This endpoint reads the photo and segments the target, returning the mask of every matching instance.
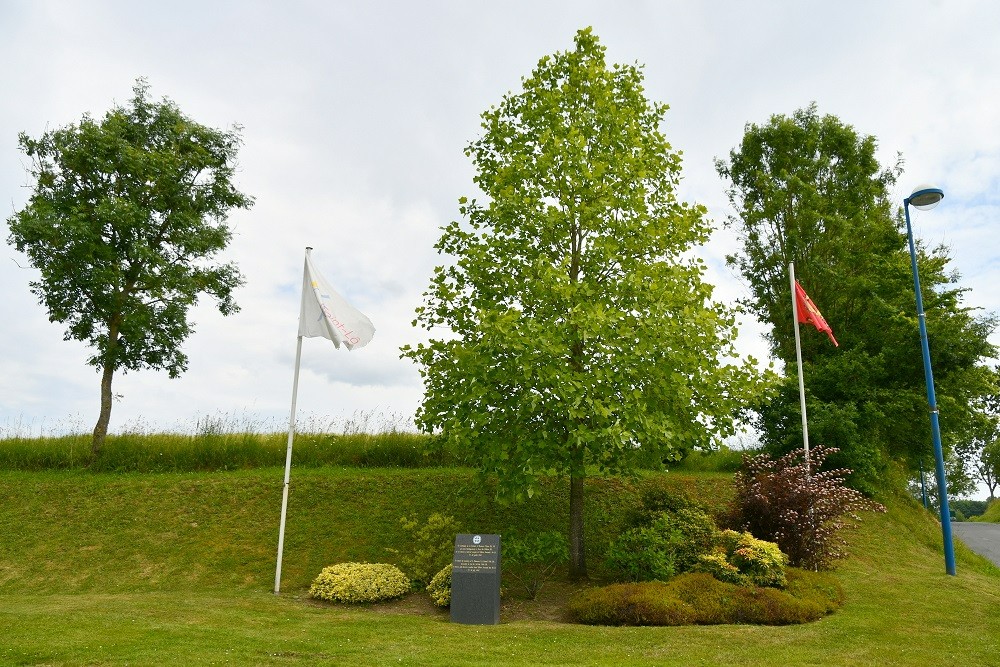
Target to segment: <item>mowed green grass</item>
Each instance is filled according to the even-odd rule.
[[[453,625],[445,614],[387,613],[380,609],[316,604],[305,596],[307,585],[323,565],[344,560],[393,560],[388,548],[406,548],[398,516],[442,511],[459,518],[465,530],[511,534],[562,528],[566,519],[565,484],[552,483],[526,506],[496,504],[493,489],[465,469],[389,469],[323,468],[293,471],[281,597],[272,594],[282,475],[280,467],[223,473],[99,474],[84,472],[0,472],[0,665],[385,665],[389,664],[490,665],[670,664],[685,665],[1000,665],[1000,571],[960,547],[957,578],[945,575],[938,527],[931,516],[903,497],[890,500],[887,515],[866,515],[862,529],[849,535],[852,554],[837,571],[849,598],[841,611],[814,624],[784,627],[721,626],[669,628],[599,628],[548,621],[508,621],[489,627]],[[591,563],[598,575],[601,547],[617,530],[644,487],[658,484],[685,491],[720,509],[730,494],[728,475],[666,473],[633,482],[594,482],[589,488],[587,524]]]

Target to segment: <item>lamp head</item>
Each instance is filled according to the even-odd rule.
[[[944,195],[942,190],[930,185],[924,184],[916,187],[908,199],[909,203],[919,210],[929,210],[933,208],[943,199]]]

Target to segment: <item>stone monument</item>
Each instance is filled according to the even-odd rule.
[[[499,623],[500,596],[500,535],[476,534],[457,534],[455,541],[452,575],[451,621],[456,623],[485,625]]]

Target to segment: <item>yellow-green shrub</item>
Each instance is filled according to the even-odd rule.
[[[780,550],[777,544],[757,539],[747,532],[740,533],[732,530],[718,532],[715,550],[710,554],[704,554],[699,557],[695,570],[709,573],[721,581],[747,586],[758,586],[782,588],[786,585],[785,568],[787,564],[787,557]]]
[[[378,602],[400,597],[410,591],[410,581],[397,566],[383,563],[341,563],[325,567],[310,586],[309,595],[315,598],[331,601],[353,603]]]
[[[446,608],[450,606],[451,598],[452,570],[452,566],[450,563],[434,575],[426,589],[435,605]]]

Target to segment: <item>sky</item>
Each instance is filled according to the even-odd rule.
[[[31,185],[16,141],[19,131],[34,136],[127,103],[136,78],[145,77],[154,99],[170,97],[188,117],[215,128],[243,127],[236,185],[256,200],[252,209],[231,214],[234,239],[224,257],[238,263],[247,282],[236,295],[242,311],[224,318],[207,299],[194,308],[195,333],[184,343],[190,367],[178,380],[152,370],[116,376],[111,430],[193,430],[203,419],[280,431],[287,422],[291,399],[304,248],[310,245],[315,266],[340,293],[373,321],[377,331],[369,346],[349,352],[319,338],[304,340],[298,406],[299,424],[307,428],[408,427],[423,394],[419,373],[398,349],[427,339],[411,323],[435,265],[446,262],[433,248],[443,225],[459,218],[458,198],[477,194],[465,147],[481,135],[480,115],[528,77],[541,57],[572,48],[575,32],[590,25],[606,47],[609,62],[643,64],[647,97],[670,105],[662,131],[684,155],[681,199],[704,205],[719,231],[702,249],[719,301],[731,304],[749,292],[723,260],[738,247],[734,232],[721,226],[731,209],[713,163],[739,144],[745,127],[811,104],[878,139],[879,157],[886,166],[902,154],[906,169],[897,186],[899,203],[918,185],[932,183],[947,193],[935,211],[913,213],[914,233],[929,244],[948,243],[970,306],[1000,312],[1000,259],[995,222],[1000,214],[1000,2],[915,0],[640,2],[540,1],[261,1],[1,0],[0,10],[0,192],[4,221],[27,202]],[[38,275],[10,245],[0,249],[0,434],[90,431],[98,416],[100,379],[84,343],[63,340],[63,326],[51,322],[27,286]],[[740,352],[767,357],[760,324],[743,321]]]

